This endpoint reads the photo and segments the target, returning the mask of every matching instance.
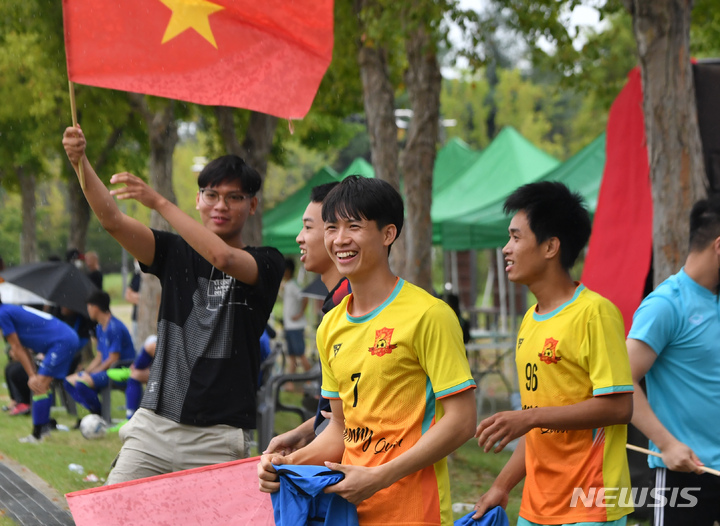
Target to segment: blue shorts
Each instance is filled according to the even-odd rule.
[[[102,371],[95,373],[88,373],[81,371],[78,375],[78,379],[81,380],[86,376],[90,376],[94,385],[94,389],[97,391],[100,391],[108,385],[110,380],[106,371]]]
[[[70,365],[79,347],[79,341],[76,335],[75,338],[70,338],[54,344],[46,351],[44,359],[38,370],[38,374],[49,377],[63,379],[68,375],[69,371]]]
[[[285,330],[285,336],[288,348],[288,354],[291,356],[300,356],[304,355],[305,349],[304,329],[297,329],[295,330]]]

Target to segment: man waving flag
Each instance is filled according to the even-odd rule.
[[[309,110],[321,80],[332,58],[333,34],[333,1],[329,0],[126,0],[120,2],[103,2],[96,0],[63,0],[65,35],[69,79],[77,83],[172,98],[201,104],[240,107],[289,119],[303,118]]]

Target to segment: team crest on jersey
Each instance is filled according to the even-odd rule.
[[[547,338],[545,341],[542,352],[538,354],[540,360],[548,364],[555,364],[561,360],[561,356],[557,356],[557,347],[558,341],[552,338]]]
[[[340,344],[334,344],[333,346],[334,356],[338,356],[337,355],[341,347],[342,343],[338,343]]]
[[[397,346],[396,344],[392,344],[391,340],[394,329],[386,328],[376,330],[375,345],[368,349],[371,354],[380,357],[391,353]]]

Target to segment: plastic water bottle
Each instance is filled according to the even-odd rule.
[[[72,463],[68,465],[68,469],[73,472],[80,474],[84,473],[84,469],[82,465]]]

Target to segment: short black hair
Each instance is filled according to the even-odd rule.
[[[720,237],[720,194],[715,194],[707,198],[700,200],[693,205],[690,215],[690,226],[689,247],[690,251],[702,251],[718,237]]]
[[[515,190],[505,201],[504,212],[508,214],[520,211],[525,211],[530,228],[539,244],[553,237],[560,239],[560,263],[565,270],[569,270],[575,262],[581,250],[588,242],[591,231],[591,223],[590,216],[579,193],[573,192],[564,184],[559,182],[544,181],[524,185]]]
[[[110,297],[108,293],[102,290],[98,290],[90,294],[86,301],[87,304],[94,305],[98,307],[103,312],[109,312],[110,308]]]
[[[214,187],[225,182],[230,182],[239,181],[242,191],[253,197],[261,188],[262,180],[258,172],[247,164],[243,159],[236,155],[231,154],[216,158],[205,166],[198,176],[198,184],[199,188]]]
[[[390,224],[395,225],[397,232],[396,239],[401,233],[404,220],[404,206],[402,198],[398,192],[386,181],[374,178],[367,178],[357,175],[350,175],[334,187],[324,200],[322,208],[322,218],[324,222],[336,222],[338,218],[349,219],[364,219],[370,221],[375,221],[380,229]]]
[[[291,274],[294,274],[296,266],[294,260],[291,258],[285,258],[285,269],[286,271],[290,271]]]
[[[327,183],[316,186],[311,189],[311,194],[310,198],[312,203],[322,203],[331,190],[337,186],[340,182],[335,181],[333,182]]]

